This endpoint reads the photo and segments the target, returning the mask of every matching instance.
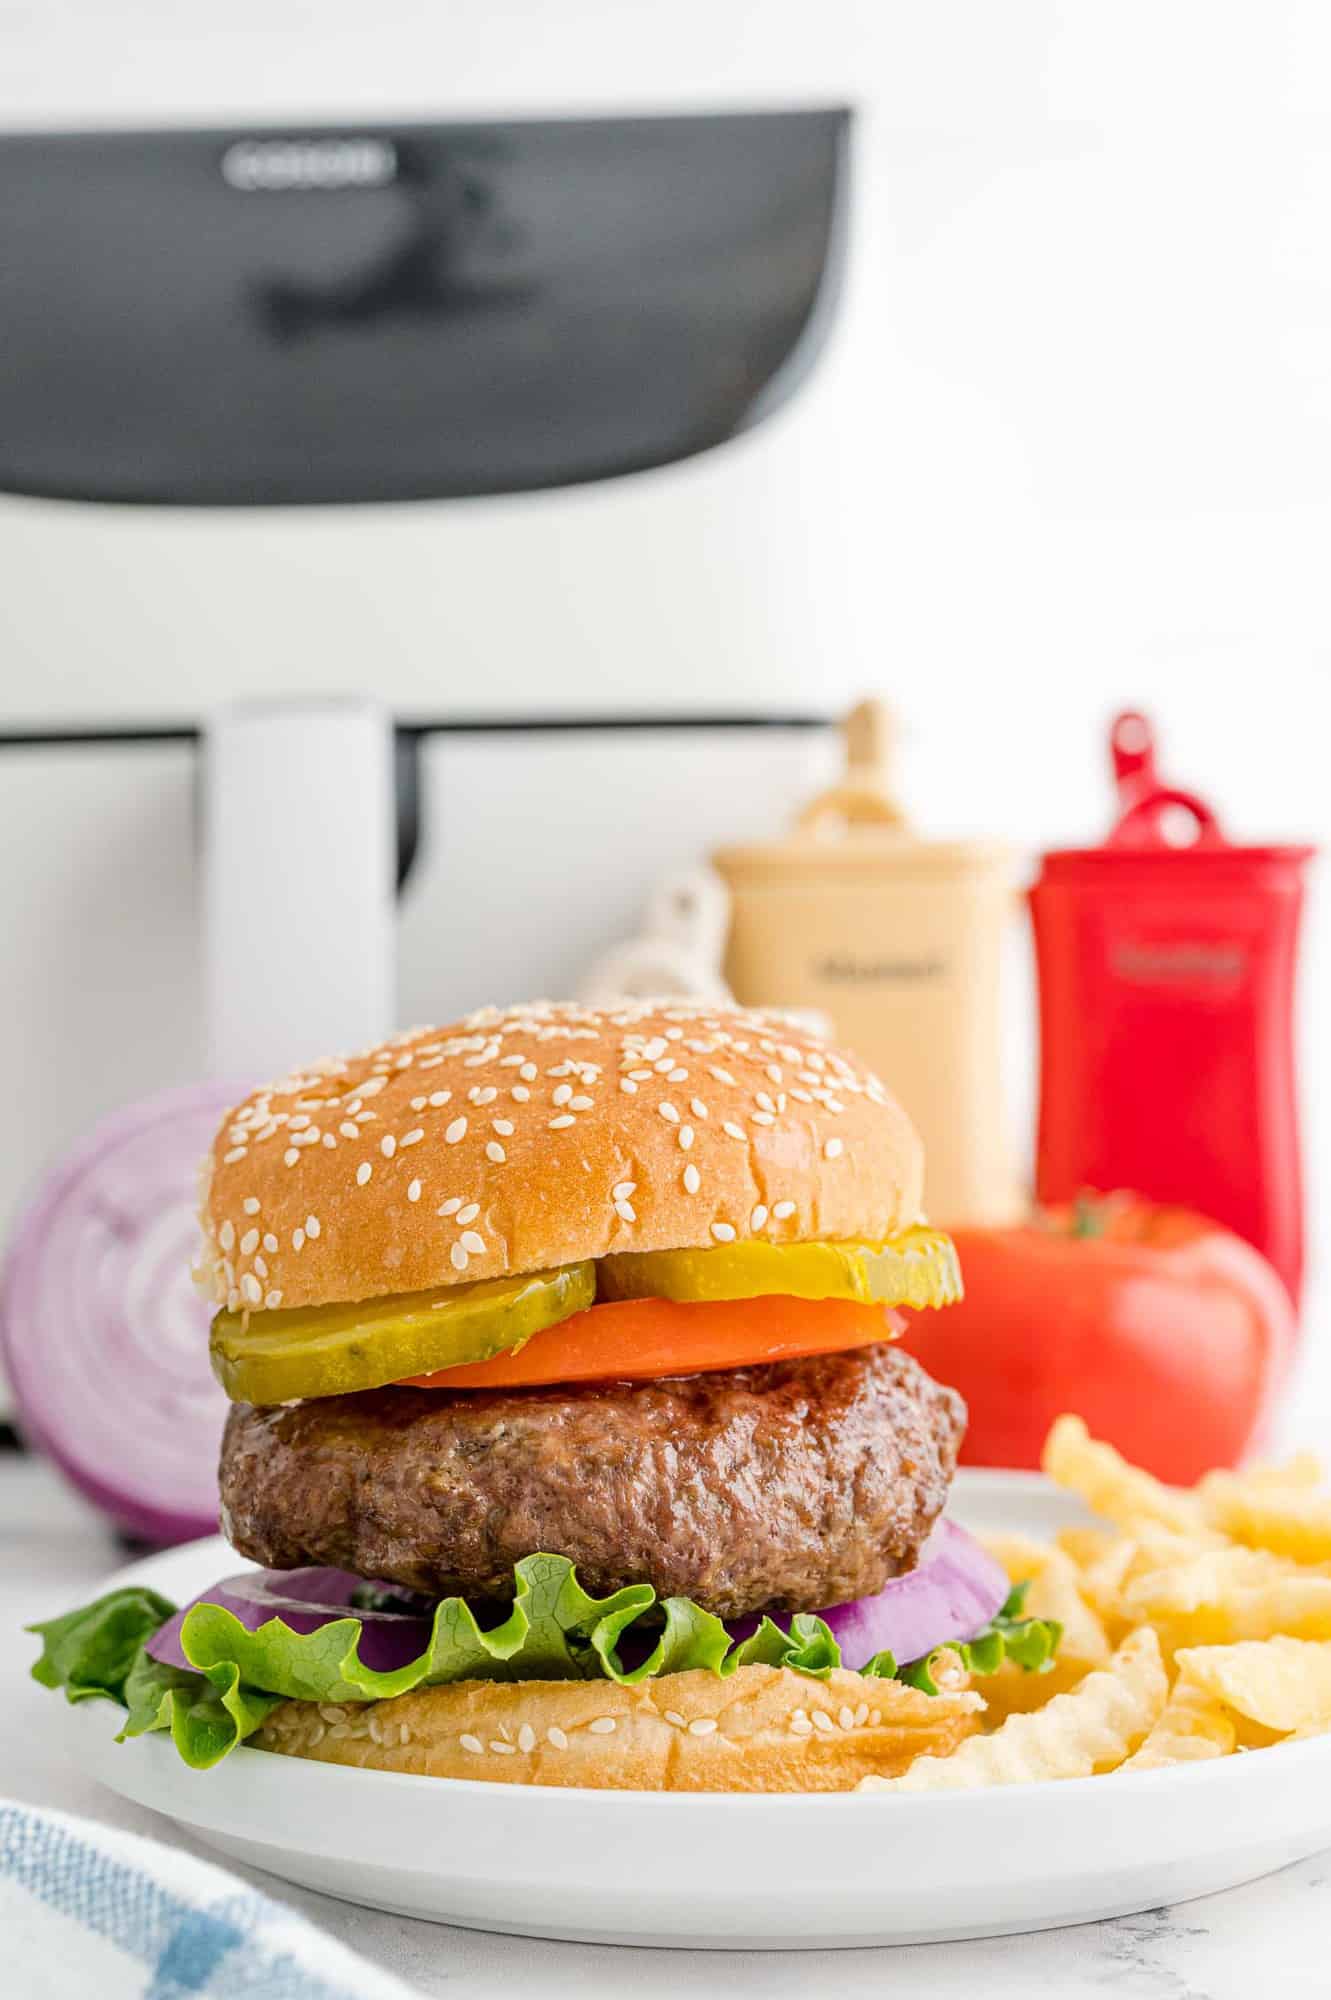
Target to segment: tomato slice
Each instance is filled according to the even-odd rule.
[[[684,1304],[655,1298],[598,1304],[534,1334],[522,1347],[479,1361],[405,1379],[412,1386],[453,1390],[528,1386],[588,1381],[646,1379],[721,1370],[849,1349],[895,1338],[904,1328],[903,1316],[888,1307],[838,1300],[810,1301],[779,1296],[764,1296],[751,1299]]]

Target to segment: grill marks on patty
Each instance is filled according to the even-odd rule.
[[[495,1600],[511,1595],[513,1563],[536,1550],[567,1555],[594,1595],[649,1580],[661,1595],[685,1594],[721,1616],[813,1609],[870,1594],[912,1563],[946,1501],[965,1420],[964,1402],[898,1349],[886,1344],[850,1352],[649,1382],[461,1393],[392,1388],[268,1409],[234,1406],[222,1444],[223,1525],[240,1553],[272,1568],[327,1564],[424,1592]]]

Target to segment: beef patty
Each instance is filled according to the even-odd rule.
[[[661,1595],[684,1594],[721,1616],[813,1609],[870,1594],[912,1563],[946,1500],[966,1416],[961,1397],[934,1382],[909,1355],[885,1344],[776,1364],[645,1382],[457,1393],[397,1387],[273,1408],[233,1407],[220,1459],[223,1526],[239,1553],[269,1567],[330,1565],[427,1593],[499,1599],[512,1595],[512,1564],[533,1551],[565,1554],[594,1595],[649,1580]]]

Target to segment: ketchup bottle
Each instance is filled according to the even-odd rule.
[[[1030,897],[1038,964],[1041,1049],[1037,1190],[1042,1202],[1068,1201],[1083,1189],[1133,1189],[1153,1200],[1198,1209],[1244,1236],[1266,1254],[1298,1303],[1303,1265],[1302,1189],[1293,1039],[1293,987],[1308,846],[1230,844],[1203,800],[1160,782],[1147,718],[1126,711],[1112,724],[1110,744],[1122,813],[1102,847],[1046,853]]]

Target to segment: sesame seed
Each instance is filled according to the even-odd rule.
[[[771,1112],[775,1111],[775,1105],[771,1097],[766,1092],[760,1091],[756,1093],[755,1100],[759,1107],[764,1111]]]
[[[408,1201],[414,1204],[419,1201],[421,1193],[421,1181],[417,1178],[410,1182],[406,1191]]]
[[[813,1726],[825,1734],[832,1734],[835,1730],[835,1726],[831,1717],[826,1711],[815,1710],[812,1717]]]
[[[747,1136],[739,1125],[726,1120],[722,1128],[727,1135],[737,1140],[744,1141]]]
[[[734,1240],[736,1235],[735,1227],[726,1222],[714,1222],[711,1226],[711,1234],[718,1242],[730,1242]]]
[[[614,1205],[616,1213],[620,1219],[628,1223],[634,1223],[637,1219],[636,1212],[628,1200],[618,1200]]]
[[[636,1190],[636,1183],[631,1181],[622,1181],[615,1185],[612,1191],[614,1200],[629,1199]]]
[[[774,1205],[771,1212],[774,1220],[781,1221],[787,1219],[796,1212],[796,1203],[791,1200],[782,1200]]]
[[[338,1129],[342,1136],[349,1139],[356,1139],[359,1135],[359,1127],[349,1119],[341,1122]]]
[[[750,1227],[751,1233],[757,1234],[764,1226],[768,1218],[768,1209],[765,1205],[760,1203],[754,1207],[750,1219]]]
[[[306,1217],[305,1232],[310,1239],[316,1239],[320,1236],[321,1226],[319,1218],[312,1214]]]
[[[530,1091],[524,1084],[516,1084],[511,1089],[510,1094],[515,1102],[524,1103],[530,1100]]]
[[[843,1731],[851,1731],[855,1726],[855,1717],[854,1712],[849,1705],[843,1704],[839,1710],[837,1718]]]
[[[547,1730],[547,1740],[555,1749],[564,1750],[568,1749],[568,1737],[562,1729],[556,1726],[550,1726]]]
[[[508,1137],[512,1135],[515,1129],[512,1121],[505,1118],[498,1118],[492,1121],[492,1127],[495,1133],[501,1137]]]
[[[289,1168],[295,1165],[298,1161],[300,1157],[299,1149],[291,1147],[284,1152],[284,1164]]]
[[[469,1100],[479,1107],[483,1107],[495,1101],[498,1095],[498,1090],[495,1086],[476,1087],[468,1093]]]
[[[253,1267],[256,1275],[265,1281],[269,1274],[267,1263],[262,1255],[256,1253]]]
[[[411,1130],[402,1136],[399,1142],[400,1148],[407,1148],[420,1142],[424,1137],[424,1130],[418,1127]]]
[[[265,1252],[271,1255],[278,1250],[279,1244],[277,1236],[270,1232],[264,1235],[263,1246]]]
[[[260,1240],[259,1231],[255,1228],[251,1228],[241,1237],[239,1245],[240,1254],[245,1257],[251,1256],[257,1248]]]
[[[570,1108],[575,1111],[583,1111],[593,1108],[593,1098],[584,1094],[572,1097],[570,1101]]]
[[[694,1140],[694,1128],[689,1125],[682,1125],[679,1130],[677,1136],[680,1147],[686,1151],[692,1147]]]
[[[832,1137],[825,1142],[823,1150],[825,1158],[829,1160],[838,1158],[844,1150],[843,1141],[838,1137]]]
[[[465,1227],[474,1221],[480,1212],[480,1204],[474,1201],[468,1203],[464,1206],[457,1204],[453,1205],[456,1210],[458,1224]]]
[[[649,1080],[654,1072],[649,1068],[639,1068],[628,1071],[628,1077],[637,1082]]]
[[[428,1100],[426,1096],[422,1095],[414,1096],[410,1101],[410,1108],[418,1112],[426,1108]]]
[[[447,1127],[444,1135],[446,1143],[450,1145],[455,1145],[464,1137],[467,1130],[467,1120],[465,1116],[460,1116],[452,1121]]]
[[[673,1057],[668,1055],[653,1064],[653,1068],[657,1074],[666,1075],[672,1072],[675,1066]]]
[[[805,1711],[801,1709],[795,1711],[790,1720],[790,1726],[792,1733],[799,1735],[807,1735],[812,1733],[813,1725]]]
[[[695,1194],[699,1191],[701,1177],[698,1168],[691,1162],[684,1168],[683,1183],[686,1191],[691,1194]]]
[[[539,1073],[537,1064],[528,1060],[522,1064],[519,1074],[524,1081],[529,1083],[536,1080]]]
[[[705,1120],[709,1115],[708,1109],[705,1103],[695,1096],[690,1103],[690,1108],[694,1116]]]
[[[297,1252],[302,1251],[306,1238],[306,1232],[298,1226],[292,1232],[291,1241],[292,1249]]]
[[[813,1100],[810,1092],[796,1086],[792,1086],[789,1095],[797,1101],[806,1104],[811,1104]]]
[[[451,1091],[443,1089],[431,1093],[428,1100],[429,1105],[434,1108],[441,1108],[451,1100]]]
[[[485,1149],[487,1158],[494,1163],[504,1163],[507,1157],[504,1147],[496,1140],[488,1141]]]
[[[484,1754],[484,1747],[482,1743],[473,1733],[463,1733],[459,1739],[462,1749],[473,1754]]]
[[[387,1134],[380,1141],[380,1151],[386,1159],[391,1159],[395,1154],[397,1147],[396,1138],[391,1134]]]
[[[224,1156],[224,1164],[235,1164],[247,1156],[248,1148],[243,1145],[238,1145],[227,1152]]]
[[[462,1247],[471,1255],[481,1255],[485,1253],[486,1246],[483,1238],[474,1229],[466,1229],[460,1239]]]
[[[377,1115],[371,1111],[367,1110],[363,1110],[355,1113],[355,1122],[359,1126],[369,1122],[377,1122]]]
[[[326,1148],[331,1149],[335,1148],[337,1144],[336,1136],[330,1132],[321,1135],[321,1145]]]
[[[259,1199],[253,1196],[247,1196],[242,1203],[242,1208],[247,1215],[254,1215],[259,1213],[261,1205]]]
[[[735,1078],[729,1070],[718,1066],[709,1066],[709,1074],[716,1080],[728,1086],[735,1087]]]
[[[270,1289],[264,1296],[264,1305],[266,1309],[277,1309],[281,1304],[283,1294],[280,1289]]]
[[[450,1260],[454,1268],[461,1271],[466,1269],[469,1260],[467,1251],[460,1242],[456,1242],[451,1246],[450,1255]]]
[[[775,1124],[775,1117],[773,1113],[765,1110],[757,1110],[751,1114],[752,1122],[762,1126],[769,1127]]]
[[[661,1117],[671,1123],[678,1124],[680,1115],[674,1104],[664,1099],[657,1106],[658,1112]]]
[[[564,1113],[548,1121],[548,1129],[555,1130],[565,1129],[576,1124],[576,1119],[570,1114]]]
[[[364,1161],[357,1167],[356,1179],[357,1185],[364,1186],[371,1178],[373,1169],[370,1162]]]
[[[457,1214],[461,1206],[461,1201],[459,1197],[451,1197],[437,1208],[436,1214],[441,1217],[449,1217]]]
[[[499,1754],[507,1755],[516,1754],[514,1745],[501,1739],[491,1739],[489,1746],[490,1750]]]
[[[222,1223],[219,1232],[219,1243],[222,1250],[229,1253],[235,1245],[235,1231],[233,1223],[228,1219]]]
[[[682,1728],[686,1727],[686,1718],[676,1710],[666,1710],[663,1718],[674,1727]]]
[[[636,1094],[638,1089],[638,1084],[629,1077],[620,1078],[619,1089],[626,1094]]]
[[[535,1747],[536,1741],[535,1731],[530,1724],[525,1723],[520,1726],[518,1734],[518,1749],[529,1754]]]
[[[862,1727],[867,1723],[869,1716],[868,1702],[860,1701],[854,1713],[853,1720],[856,1727]]]
[[[593,1719],[588,1725],[589,1733],[604,1734],[613,1733],[616,1727],[616,1719],[607,1715]]]
[[[249,1302],[256,1305],[260,1303],[262,1298],[262,1290],[258,1279],[251,1273],[247,1273],[241,1278],[240,1289],[243,1297]]]
[[[561,1107],[567,1104],[574,1094],[571,1085],[564,1083],[557,1086],[552,1095],[552,1102],[557,1107]]]
[[[688,1732],[695,1736],[703,1736],[715,1732],[718,1726],[717,1722],[714,1718],[706,1717],[697,1717],[688,1723]]]

